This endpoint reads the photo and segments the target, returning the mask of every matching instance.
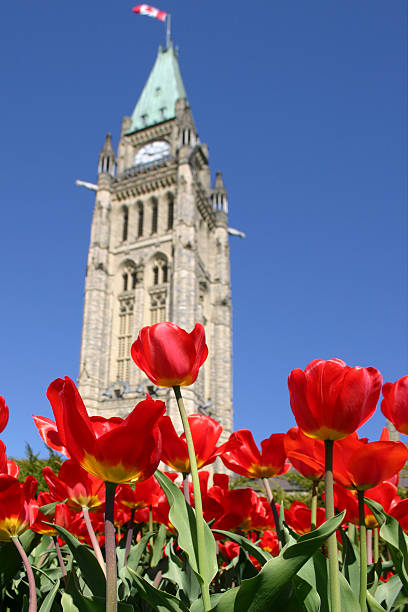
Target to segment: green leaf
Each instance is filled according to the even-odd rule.
[[[60,584],[60,581],[58,580],[53,587],[48,593],[44,600],[43,601],[41,606],[39,610],[39,612],[52,612],[53,608],[53,604],[55,597],[58,592]]]
[[[68,546],[80,569],[82,578],[94,595],[98,595],[104,597],[106,592],[106,581],[105,576],[94,554],[89,547],[80,542],[62,526],[54,525],[55,528],[60,534]]]
[[[376,600],[371,594],[371,593],[367,591],[367,605],[369,612],[384,612],[384,609]]]
[[[127,561],[127,565],[131,567],[136,570],[140,562],[140,560],[146,547],[148,541],[153,534],[154,536],[154,532],[150,531],[144,535],[136,545],[131,547]],[[124,565],[124,559],[125,549],[118,549],[117,553],[118,557],[118,564],[121,569]]]
[[[208,525],[204,521],[204,535],[206,552],[207,566],[200,571],[198,561],[198,553],[196,531],[196,521],[195,512],[186,501],[183,494],[177,486],[166,476],[157,470],[155,476],[164,492],[167,498],[170,508],[169,515],[169,519],[178,532],[178,543],[180,547],[186,554],[188,558],[188,562],[200,581],[205,584],[209,584],[216,574],[218,570],[215,539]]]
[[[55,508],[57,504],[62,503],[66,503],[68,499],[67,497],[65,500],[54,502],[40,506],[38,510],[47,516],[53,516],[55,513]]]
[[[271,554],[261,548],[257,546],[251,541],[243,536],[231,532],[218,529],[214,529],[213,532],[223,535],[238,544],[258,561],[262,566],[268,561],[273,558]]]
[[[201,598],[196,600],[192,603],[192,604],[190,608],[190,612],[204,612],[204,609],[202,600]],[[212,608],[216,605],[223,594],[221,593],[218,593],[210,595],[210,599],[212,607]]]
[[[380,525],[380,535],[387,544],[397,572],[406,589],[408,589],[408,541],[398,521],[394,518],[386,514],[380,504],[367,498],[365,502],[372,511],[377,521]]]
[[[316,551],[311,559],[308,560],[299,571],[297,575],[310,584],[319,596],[321,601],[320,606],[320,612],[330,612],[329,596],[328,559],[320,551]],[[340,572],[339,576],[340,598],[342,603],[343,609],[348,612],[360,612],[360,608],[358,600],[355,594],[359,592],[359,588],[354,592],[350,585]]]
[[[62,597],[61,598],[61,603],[63,612],[80,612],[79,608],[75,605],[71,595],[67,593],[63,593]]]
[[[218,603],[213,610],[219,612],[267,612],[273,609],[284,609],[282,600],[277,607],[278,601],[293,577],[312,556],[326,540],[340,525],[344,518],[345,512],[331,519],[314,531],[300,537],[297,543],[284,548],[278,557],[273,558],[267,562],[257,576],[251,579],[243,581],[240,587],[231,590],[222,595]]]
[[[342,572],[354,592],[359,593],[360,583],[360,555],[358,542],[350,540],[346,532],[340,528],[340,532],[343,546],[343,565]]]
[[[381,582],[375,592],[374,596],[376,600],[379,604],[385,603],[387,611],[391,609],[403,586],[402,582],[398,575],[393,575],[395,576],[391,576],[387,582]]]
[[[145,601],[149,603],[156,612],[189,612],[188,608],[177,598],[164,591],[160,591],[151,585],[142,577],[137,575],[131,568],[127,568],[137,585],[139,594]]]
[[[316,590],[306,581],[296,574],[292,579],[292,583],[294,587],[294,597],[297,603],[297,607],[296,610],[304,610],[304,612],[319,612],[321,609],[321,602],[320,597]]]
[[[153,547],[152,558],[150,563],[151,567],[155,567],[163,556],[163,549],[165,545],[166,539],[167,529],[165,525],[161,524],[155,541]]]

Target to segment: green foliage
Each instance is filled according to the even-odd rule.
[[[42,475],[42,471],[45,466],[48,466],[57,474],[61,465],[63,460],[59,454],[53,450],[46,447],[48,452],[48,457],[45,459],[40,458],[38,453],[36,454],[28,443],[26,443],[25,452],[25,457],[21,459],[12,458],[20,467],[19,479],[22,483],[28,475],[34,476],[37,480],[39,484],[37,493],[47,491],[49,490]]]

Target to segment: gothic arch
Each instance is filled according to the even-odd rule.
[[[119,294],[123,292],[130,291],[136,289],[138,272],[136,264],[132,259],[128,258],[121,262],[118,268],[118,273],[116,274],[115,283],[116,294]]]

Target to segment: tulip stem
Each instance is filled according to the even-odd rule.
[[[66,569],[59,544],[56,535],[55,537],[54,535],[53,540],[55,547],[58,561],[61,571],[63,578],[65,584],[66,582],[66,578],[67,574]]]
[[[360,533],[360,590],[359,599],[361,612],[366,612],[367,577],[367,544],[365,520],[364,503],[364,490],[358,490],[359,517]]]
[[[373,530],[371,529],[367,529],[366,531],[367,547],[367,565],[371,565],[373,562]]]
[[[84,521],[91,541],[96,557],[106,578],[106,569],[105,564],[99,544],[97,539],[90,519],[88,507],[84,506],[82,508]]]
[[[33,571],[26,553],[22,545],[17,536],[12,536],[11,539],[16,547],[22,559],[26,571],[29,584],[29,603],[28,612],[37,612],[37,598],[35,581]]]
[[[337,544],[336,533],[333,533],[328,539],[329,574],[331,606],[331,612],[341,612],[340,595],[339,585],[337,549]],[[335,516],[334,515],[333,473],[333,440],[325,440],[325,499],[326,521]]]
[[[185,499],[186,499],[187,503],[191,505],[190,495],[189,486],[189,482],[188,473],[183,473],[183,491]]]
[[[105,482],[106,495],[105,500],[105,545],[106,567],[106,612],[117,612],[117,574],[116,551],[114,516],[114,501],[117,484],[110,482]]]
[[[312,487],[311,510],[311,530],[312,532],[315,528],[316,530],[317,520],[317,513],[318,491],[318,481],[313,481]]]
[[[278,538],[280,550],[284,546],[283,535],[280,526],[279,516],[276,505],[270,485],[268,478],[264,477],[263,480],[268,499],[270,504],[274,520],[276,530],[276,534]]]
[[[124,558],[124,564],[126,567],[133,537],[134,527],[134,523],[135,509],[132,509],[131,513],[131,517],[127,528],[126,541],[125,553]]]
[[[192,479],[195,508],[197,544],[198,552],[198,562],[200,574],[203,578],[201,585],[204,612],[208,612],[211,608],[209,589],[209,581],[207,577],[207,560],[204,535],[204,523],[201,494],[195,450],[187,415],[181,393],[180,386],[174,386],[173,388],[176,398],[181,418],[183,425],[188,452]]]
[[[379,559],[379,530],[380,529],[376,528],[374,530],[374,558],[373,556],[374,563],[377,563]]]

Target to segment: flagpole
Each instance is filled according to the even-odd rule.
[[[167,13],[166,22],[166,48],[167,50],[170,46],[171,38],[171,14],[169,13]]]

